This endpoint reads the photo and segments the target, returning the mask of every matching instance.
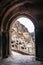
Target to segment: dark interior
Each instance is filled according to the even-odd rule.
[[[21,16],[25,16],[31,19],[32,20],[35,27],[35,41],[36,55],[36,60],[38,60],[43,61],[43,1],[41,0],[1,0],[0,5],[1,3],[0,8],[1,12],[0,13],[0,56],[1,58],[5,58],[9,57],[10,53],[9,48],[9,29],[11,24],[14,19],[16,19],[16,17]]]

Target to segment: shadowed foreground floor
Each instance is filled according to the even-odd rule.
[[[36,61],[34,56],[24,55],[18,54],[20,53],[12,52],[13,54],[12,53],[11,57],[5,58],[7,59],[0,60],[0,65],[43,65],[40,61]]]

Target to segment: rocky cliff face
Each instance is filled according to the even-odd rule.
[[[32,38],[27,28],[18,21],[15,21],[14,24],[12,25],[11,30],[12,32],[11,32],[11,43],[13,42],[13,44],[11,44],[12,46],[11,46],[11,49],[13,49],[13,50],[18,50],[24,52],[25,53],[31,54],[31,53],[34,54],[34,49],[36,49],[34,48],[34,43],[33,41]],[[28,50],[28,48],[31,50]],[[28,47],[28,46],[30,46]],[[29,48],[30,47],[30,48]]]
[[[15,21],[13,25],[14,28],[17,28],[18,31],[24,32],[28,32],[27,28],[22,24],[18,21]]]
[[[15,21],[13,25],[12,24],[12,28],[14,31],[13,30],[12,35],[18,38],[21,38],[28,42],[31,40],[31,36],[27,28],[22,24],[18,21]]]

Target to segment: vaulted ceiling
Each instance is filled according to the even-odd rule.
[[[1,0],[1,2],[0,3],[1,5],[0,6],[1,13],[0,13],[2,17],[4,11],[7,11],[7,9],[11,8],[12,5],[14,5],[15,8],[15,5],[19,6],[17,4],[19,4],[19,3],[24,3],[22,6],[19,7],[18,10],[24,9],[25,10],[27,9],[30,13],[32,13],[32,15],[35,15],[36,18],[37,18],[37,20],[39,20],[39,21],[42,20],[43,21],[43,0]],[[42,23],[40,22],[40,23]],[[25,3],[24,2],[25,2]],[[15,4],[15,5],[14,4]],[[42,26],[43,26],[43,25]]]

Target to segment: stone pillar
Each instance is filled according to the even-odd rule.
[[[1,38],[1,30],[0,32],[0,60],[2,57],[2,49]]]
[[[41,29],[37,29],[35,35],[36,33],[35,38],[36,36],[35,40],[36,38],[35,44],[36,42],[36,60],[43,60],[43,30]]]
[[[9,41],[8,38],[9,40],[7,32],[2,32],[2,58],[4,58],[8,57],[9,53]]]

